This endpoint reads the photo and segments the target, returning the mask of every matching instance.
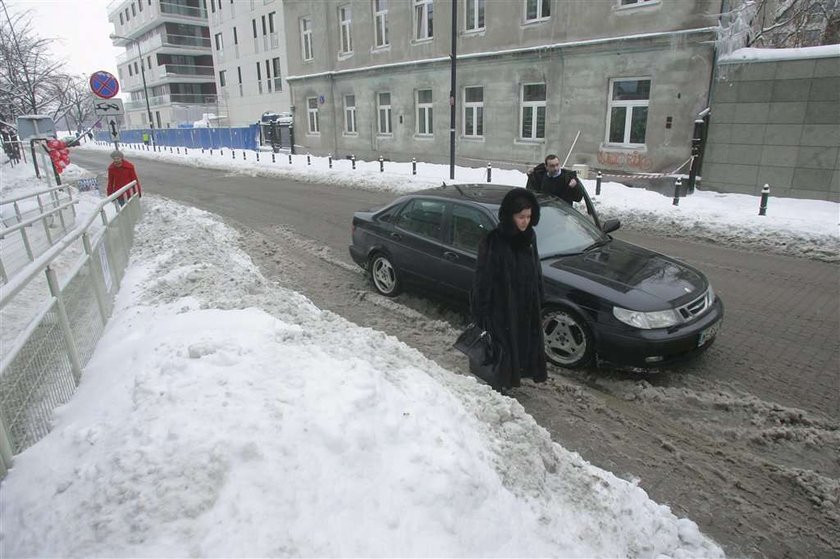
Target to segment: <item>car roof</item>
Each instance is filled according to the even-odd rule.
[[[442,187],[431,188],[411,193],[408,197],[418,196],[443,198],[445,199],[467,201],[478,203],[487,206],[500,206],[505,195],[515,186],[480,184],[454,184],[448,185],[444,183]]]

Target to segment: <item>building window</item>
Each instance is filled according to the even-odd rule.
[[[275,33],[275,18],[276,12],[270,12],[268,15],[269,33]]]
[[[318,99],[313,97],[307,99],[308,130],[310,134],[319,134],[320,130],[319,124],[318,105]]]
[[[390,92],[377,93],[378,125],[378,133],[381,135],[390,135],[392,131],[391,119],[392,115],[392,110]]]
[[[466,15],[465,13],[466,31],[477,31],[485,28],[485,0],[466,0],[465,5]]]
[[[428,39],[433,37],[433,19],[434,7],[433,0],[414,0],[415,40],[421,40]]]
[[[417,127],[416,131],[418,135],[430,136],[433,135],[433,106],[432,101],[433,97],[431,88],[427,90],[418,90],[416,95],[417,117]]]
[[[387,0],[373,0],[373,4],[375,31],[375,47],[382,47],[389,44],[388,31],[388,13]]]
[[[261,79],[262,79],[260,62],[256,62],[256,75],[258,87],[258,92],[259,94],[263,94],[263,85]]]
[[[661,0],[620,0],[620,6],[629,6],[645,4],[657,3]]]
[[[346,95],[344,98],[344,127],[345,133],[352,134],[357,134],[356,119],[355,95]]]
[[[521,105],[521,127],[523,139],[545,139],[546,94],[546,88],[545,84],[526,84],[522,86]]]
[[[242,77],[241,67],[237,67],[238,87],[240,97],[244,96],[243,84]]]
[[[267,90],[270,94],[272,91],[272,85],[271,68],[270,61],[266,58],[265,62],[266,82]]]
[[[466,87],[464,90],[464,115],[463,113],[464,136],[477,137],[483,136],[483,87]]]
[[[257,23],[256,19],[252,19],[252,23],[253,37],[255,40],[258,36],[257,27]]]
[[[219,71],[219,80],[220,88],[225,88],[226,86],[226,71],[222,70],[223,71]]]
[[[143,5],[142,0],[138,0],[138,9],[141,13],[143,10]]]
[[[238,34],[237,29],[234,25],[233,30],[233,39],[234,45],[238,45]]]
[[[131,7],[131,13],[132,17],[136,17],[136,11],[135,6],[132,2]]]
[[[302,54],[303,60],[312,60],[314,54],[312,44],[312,23],[311,18],[305,17],[300,19],[300,26],[302,49]]]
[[[345,5],[338,8],[341,53],[347,54],[352,52],[351,19],[351,5]]]
[[[220,51],[223,50],[223,37],[222,33],[218,33],[214,35],[216,51]]]
[[[120,13],[119,14],[120,25],[124,25],[124,20],[123,15],[124,14]]]
[[[147,67],[150,71],[152,68],[152,59],[150,55],[148,58],[147,56]]]
[[[611,80],[607,129],[607,142],[612,144],[635,145],[643,145],[645,141],[651,79],[615,79]]]
[[[550,0],[525,0],[525,22],[544,20],[550,17]]]
[[[267,35],[267,27],[266,16],[262,14],[261,19],[261,24],[262,34],[263,36]]]
[[[273,79],[275,92],[282,91],[282,79],[280,63],[280,58],[276,57],[272,59]]]
[[[132,66],[130,63],[128,66],[128,71],[129,77],[132,77],[133,75]]]

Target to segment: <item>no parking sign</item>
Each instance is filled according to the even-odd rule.
[[[116,77],[107,71],[97,71],[90,76],[89,83],[92,93],[101,99],[109,99],[115,96],[119,91],[119,85]]]

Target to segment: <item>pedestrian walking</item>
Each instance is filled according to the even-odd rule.
[[[490,334],[493,343],[501,346],[501,360],[494,365],[494,374],[489,384],[504,394],[509,388],[520,386],[521,378],[531,378],[536,382],[545,382],[547,375],[542,326],[541,322],[543,293],[542,273],[534,228],[540,220],[540,209],[534,194],[523,188],[514,188],[505,195],[499,210],[499,224],[483,238],[479,245],[471,302],[472,319]],[[473,373],[478,365],[471,362]]]
[[[142,196],[139,178],[137,176],[134,165],[125,159],[123,154],[120,150],[116,150],[111,153],[112,162],[108,168],[107,194],[109,196],[131,182],[136,180],[136,187],[131,188],[118,198],[118,202],[121,206],[125,204],[129,198],[135,194]]]

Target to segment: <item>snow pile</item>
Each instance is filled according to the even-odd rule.
[[[517,403],[468,378],[452,374],[394,338],[352,324],[331,313],[320,311],[301,295],[268,283],[246,255],[235,247],[237,234],[209,214],[148,196],[143,199],[146,212],[111,321],[72,401],[57,412],[55,428],[47,437],[21,454],[0,489],[3,556],[546,556],[721,557],[723,552],[691,523],[650,500],[642,489],[596,468],[556,444]]]

